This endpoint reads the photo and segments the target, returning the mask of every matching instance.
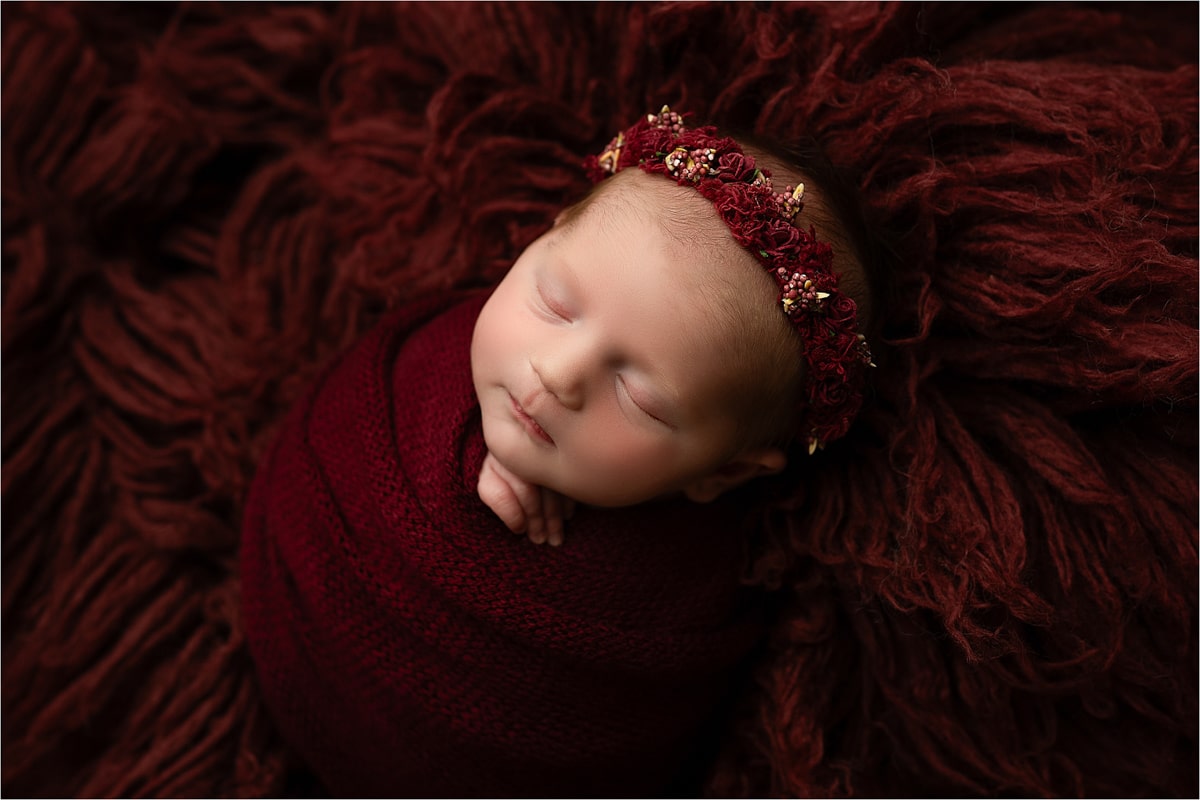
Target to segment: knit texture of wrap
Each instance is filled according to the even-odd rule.
[[[243,533],[242,576],[246,633],[266,700],[283,734],[336,795],[458,796],[659,794],[678,785],[698,737],[729,687],[731,673],[761,630],[757,606],[738,584],[737,502],[700,506],[681,499],[618,510],[580,510],[562,548],[539,547],[509,531],[476,496],[475,486],[485,449],[469,366],[470,337],[482,299],[473,297],[418,328],[429,304],[392,314],[328,370],[290,415],[253,485]]]

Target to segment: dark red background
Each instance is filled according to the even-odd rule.
[[[771,138],[815,137],[861,192],[882,278],[875,388],[857,432],[789,480],[746,579],[779,588],[779,620],[707,781],[712,794],[990,794],[1195,795],[1197,788],[1197,73],[1195,5],[744,5],[13,5],[3,6],[3,770],[5,794],[156,795],[275,794],[305,785],[259,706],[238,620],[237,531],[250,475],[284,412],[319,368],[390,308],[436,291],[490,284],[586,182],[577,162],[633,118],[664,103]]]

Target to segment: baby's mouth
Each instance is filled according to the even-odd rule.
[[[551,445],[555,444],[553,438],[542,428],[538,422],[529,415],[515,398],[510,394],[511,407],[516,418],[531,435]]]

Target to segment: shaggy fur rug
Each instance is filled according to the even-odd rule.
[[[3,790],[10,795],[249,796],[315,790],[261,708],[239,618],[238,533],[250,477],[284,414],[319,369],[391,308],[443,291],[490,285],[587,183],[578,163],[636,116],[665,103],[768,138],[816,141],[859,196],[882,287],[875,386],[856,433],[792,479],[748,556],[744,579],[776,593],[775,623],[705,773],[709,795],[1197,795],[1197,69],[1195,5],[742,4],[3,5]]]

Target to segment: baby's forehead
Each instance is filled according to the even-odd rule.
[[[590,195],[563,215],[565,220],[572,227],[578,225],[584,235],[597,234],[618,238],[627,233],[623,226],[653,223],[661,237],[662,248],[695,267],[709,263],[754,260],[734,240],[710,201],[691,188],[679,186],[674,181],[636,169],[627,169],[598,184]]]
[[[678,274],[677,286],[681,301],[695,302],[697,293],[703,298],[719,304],[726,313],[717,316],[735,317],[743,310],[745,302],[760,303],[764,292],[773,292],[770,280],[754,257],[737,243],[709,200],[690,187],[680,186],[670,179],[629,168],[600,183],[567,220],[584,238],[597,233],[617,242],[630,233],[626,226],[651,226],[651,236],[656,233],[667,261]]]

